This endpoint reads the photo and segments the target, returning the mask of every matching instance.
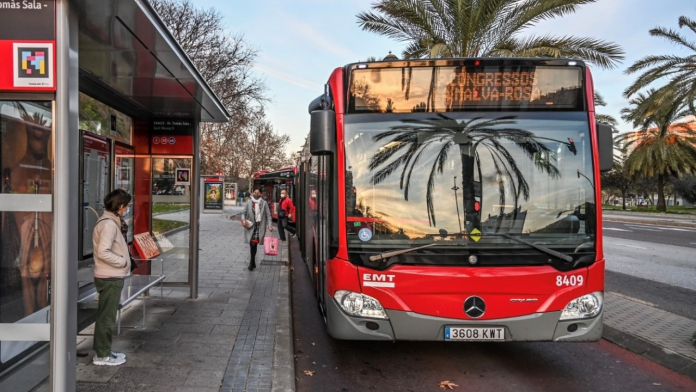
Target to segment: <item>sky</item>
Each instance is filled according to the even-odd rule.
[[[277,132],[290,135],[291,141],[287,148],[288,152],[300,150],[309,129],[309,116],[307,109],[309,102],[323,92],[323,86],[334,69],[373,56],[381,59],[391,51],[400,58],[404,43],[362,31],[357,22],[356,14],[370,9],[372,0],[266,0],[246,1],[192,0],[197,7],[216,9],[223,16],[223,20],[230,34],[243,34],[247,43],[260,52],[253,70],[266,84],[271,101],[267,106],[268,116]],[[523,35],[570,35],[597,38],[619,44],[626,53],[625,60],[612,70],[592,69],[595,88],[607,100],[607,106],[598,108],[597,112],[612,115],[619,120],[619,131],[631,131],[631,126],[620,119],[620,110],[628,105],[628,100],[623,97],[623,90],[635,79],[635,75],[625,75],[624,70],[638,60],[649,55],[661,54],[686,55],[687,51],[658,37],[651,37],[647,31],[658,26],[678,30],[691,41],[696,41],[696,34],[685,28],[678,29],[678,16],[685,15],[696,19],[696,0],[600,0],[593,4],[583,6],[577,13],[560,18],[544,21],[525,31]]]

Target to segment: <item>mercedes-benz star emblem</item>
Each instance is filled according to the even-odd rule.
[[[464,311],[469,317],[474,318],[479,318],[485,313],[486,307],[485,302],[480,297],[476,296],[471,296],[466,299],[464,303]]]

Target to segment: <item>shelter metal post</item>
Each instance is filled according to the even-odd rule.
[[[78,232],[77,219],[79,206],[75,194],[78,189],[79,157],[78,98],[78,19],[74,4],[69,0],[56,0],[56,84],[57,88],[54,115],[54,214],[51,272],[51,325],[50,348],[50,389],[55,392],[72,391],[76,390],[77,280],[77,269],[78,251],[75,236]]]
[[[199,222],[201,205],[199,185],[200,187],[200,122],[197,118],[193,134],[194,152],[192,162],[192,169],[190,174],[191,192],[189,244],[190,244],[189,253],[189,273],[190,295],[190,299],[196,299],[198,295],[199,259]]]

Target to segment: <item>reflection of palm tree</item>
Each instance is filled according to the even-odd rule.
[[[377,170],[370,182],[374,185],[381,183],[401,166],[400,187],[404,192],[404,198],[408,201],[411,176],[416,166],[426,150],[431,146],[439,148],[430,171],[426,191],[427,212],[430,226],[437,226],[432,196],[437,173],[442,174],[451,146],[458,145],[462,165],[464,214],[467,222],[467,231],[480,226],[480,216],[475,207],[475,195],[474,172],[475,165],[480,166],[479,150],[483,149],[489,153],[495,169],[499,190],[501,215],[503,213],[506,196],[506,186],[504,178],[508,177],[516,208],[520,196],[529,199],[529,186],[515,159],[508,149],[501,143],[501,139],[509,141],[517,145],[539,170],[555,178],[561,174],[554,164],[555,159],[551,150],[537,139],[532,132],[509,127],[515,123],[514,116],[505,116],[490,120],[479,117],[459,122],[444,115],[438,113],[435,117],[424,119],[403,119],[404,125],[393,126],[390,130],[377,134],[371,139],[375,142],[389,138],[389,142],[372,157],[369,166],[369,170]],[[405,149],[401,156],[396,154]]]

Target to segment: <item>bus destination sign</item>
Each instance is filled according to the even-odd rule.
[[[581,110],[583,106],[581,68],[576,67],[526,66],[465,66],[438,67],[382,68],[353,70],[349,108],[349,112],[370,112],[395,113],[418,112],[439,112],[480,110]]]

